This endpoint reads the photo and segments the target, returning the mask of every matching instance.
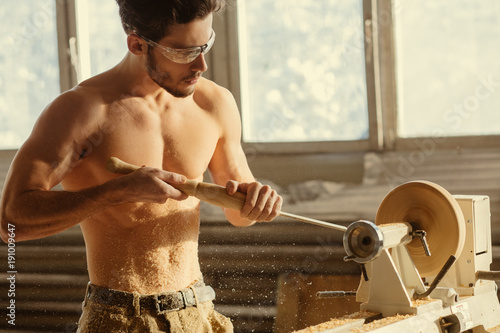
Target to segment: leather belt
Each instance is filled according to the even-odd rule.
[[[205,285],[201,282],[201,286],[194,286],[193,289],[188,288],[175,292],[168,292],[151,295],[135,295],[141,310],[149,310],[161,314],[182,309],[196,305],[196,298],[193,291],[195,291],[199,303],[210,301],[215,299],[215,292],[212,287]],[[128,308],[127,307],[135,308],[134,298],[134,294],[129,292],[114,290],[89,284],[87,295],[87,299],[100,304],[109,305]]]

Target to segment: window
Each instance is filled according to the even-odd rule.
[[[483,135],[500,134],[500,65],[499,59],[500,31],[500,3],[496,0],[487,0],[479,2],[459,1],[461,3],[423,0],[407,3],[400,2],[398,6],[394,5],[397,73],[398,133],[402,137],[412,137],[431,136],[437,133],[444,136]]]
[[[368,112],[365,67],[363,7],[362,0],[321,0],[309,2],[291,2],[287,0],[254,0],[238,2],[239,35],[242,94],[243,135],[246,142],[276,142],[358,140],[368,138]]]
[[[426,0],[409,2],[393,0],[318,0],[313,2],[251,0],[230,0],[228,8],[213,21],[218,39],[209,55],[210,69],[206,76],[229,88],[237,98],[242,113],[244,146],[258,153],[277,152],[301,152],[305,153],[405,149],[417,138],[439,135],[447,137],[446,146],[499,145],[500,124],[500,68],[497,49],[500,44],[500,2],[492,0],[471,3],[461,0],[459,5]],[[121,26],[115,1],[79,0],[1,1],[0,18],[9,31],[2,33],[3,48],[0,55],[0,149],[17,149],[28,136],[39,113],[63,90],[69,89],[81,80],[109,69],[121,60],[127,51],[125,36]]]
[[[51,0],[39,1],[26,0],[10,1],[3,0],[0,9],[0,18],[3,27],[8,27],[8,31],[4,31],[1,38],[0,65],[0,149],[9,149],[18,148],[28,137],[36,119],[48,103],[60,93],[57,37],[56,28],[55,1]]]
[[[416,138],[447,137],[439,142],[441,148],[472,146],[499,146],[500,67],[497,52],[500,41],[500,2],[493,0],[472,3],[461,0],[460,5],[436,2],[431,0],[410,2],[393,0],[365,1],[319,1],[308,3],[286,1],[238,0],[236,10],[228,9],[225,18],[235,17],[236,24],[224,23],[223,29],[238,27],[237,37],[228,33],[228,49],[239,48],[239,76],[230,78],[229,87],[240,100],[245,148],[248,153],[299,152],[305,153],[405,149],[414,149]],[[235,69],[229,65],[227,71]]]
[[[2,49],[0,53],[0,136],[0,149],[17,149],[28,137],[37,118],[45,107],[64,90],[71,88],[79,81],[104,71],[115,65],[123,58],[127,51],[125,35],[122,29],[118,13],[118,7],[115,1],[105,2],[94,0],[59,1],[53,0],[34,1],[30,0],[11,1],[1,0],[0,18],[4,27],[8,27],[10,31],[2,33]],[[74,77],[66,78],[67,73],[73,71],[77,73]]]
[[[82,33],[86,33],[79,38],[88,38],[90,68],[85,71],[92,76],[101,73],[111,68],[121,61],[127,52],[127,45],[125,32],[123,31],[118,11],[118,7],[115,1],[109,1],[105,2],[97,0],[85,0],[87,1],[78,0],[83,3],[81,12],[78,17],[81,23],[80,25]]]

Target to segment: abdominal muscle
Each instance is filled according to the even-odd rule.
[[[87,249],[87,256],[88,268],[91,282],[96,285],[118,290],[148,294],[177,290],[186,288],[201,277],[198,255],[199,215],[199,200],[192,197],[182,201],[169,200],[164,204],[150,204],[146,203],[126,204],[113,207],[81,223]]]

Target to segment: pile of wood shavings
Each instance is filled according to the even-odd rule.
[[[396,314],[396,315],[389,317],[383,318],[379,320],[376,320],[367,324],[365,324],[361,327],[353,329],[349,332],[356,333],[368,332],[378,328],[392,324],[399,321],[407,319],[415,315],[413,314],[405,314],[407,315]]]
[[[356,320],[357,319],[332,319],[332,320],[313,326],[297,331],[293,332],[296,333],[309,333],[320,332],[325,330],[334,328],[347,324]]]
[[[367,318],[376,314],[365,311],[361,311],[356,313],[339,318],[335,318],[329,321],[294,332],[295,333],[311,333],[320,332],[325,330],[339,327],[348,324],[357,320]],[[370,331],[408,318],[414,316],[413,314],[403,315],[399,314],[392,316],[373,321],[367,324],[363,324],[362,327],[353,328],[348,332],[357,333],[361,333]]]
[[[423,299],[413,300],[412,305],[413,308],[418,307],[426,304],[431,303],[436,301],[436,299],[428,298]]]
[[[366,318],[375,315],[375,313],[365,311],[361,311],[355,313],[338,318],[334,318],[329,321],[297,331],[292,332],[295,333],[309,333],[320,332],[325,330],[334,328],[353,322],[357,320]]]

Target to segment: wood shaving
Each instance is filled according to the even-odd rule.
[[[293,332],[296,333],[309,333],[320,332],[329,329],[341,326],[355,321],[357,319],[335,319],[335,318],[327,322],[322,323],[318,325],[313,326],[297,331]]]
[[[379,320],[376,320],[370,323],[366,324],[359,328],[355,328],[350,331],[350,332],[355,333],[370,332],[369,331],[389,325],[399,321],[407,319],[415,315],[413,314],[405,314],[407,315],[396,314],[396,315],[389,317],[383,318]]]
[[[294,332],[295,333],[313,333],[335,328],[348,324],[360,319],[363,319],[377,315],[374,313],[365,311],[361,311],[356,313],[341,317],[342,318],[334,318],[329,321]],[[415,314],[410,314],[404,315],[398,314],[393,316],[375,320],[367,324],[365,324],[361,327],[351,329],[349,332],[354,333],[358,333],[367,332],[411,317]]]
[[[338,318],[333,318],[329,321],[297,331],[292,333],[310,333],[319,332],[351,323],[357,320],[367,318],[376,315],[376,313],[365,311],[361,311],[355,313]]]
[[[412,302],[412,307],[416,307],[415,308],[426,304],[431,303],[436,301],[436,299],[428,298],[424,299],[422,299],[414,300]]]

